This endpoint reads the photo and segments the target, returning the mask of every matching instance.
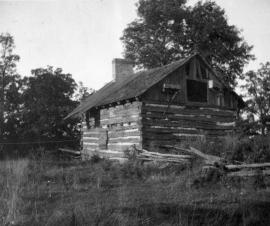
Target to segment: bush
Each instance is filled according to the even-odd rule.
[[[270,137],[258,136],[257,136],[250,138],[246,137],[238,140],[231,148],[232,149],[228,149],[227,156],[228,159],[234,161],[238,161],[250,163],[270,162]],[[227,148],[229,147],[227,144]]]
[[[94,163],[99,163],[102,159],[101,158],[98,154],[95,154],[91,156],[90,162],[96,164]]]

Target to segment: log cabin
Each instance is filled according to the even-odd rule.
[[[240,109],[244,107],[244,101],[229,86],[224,83],[220,77],[200,54],[196,53],[186,58],[158,68],[134,73],[132,62],[122,59],[113,59],[113,80],[80,103],[66,118],[78,115],[82,118],[82,155],[90,157],[93,153],[97,153],[104,157],[120,159],[124,157],[124,151],[134,145],[139,149],[145,149],[153,151],[164,151],[166,145],[178,145],[182,142],[203,141],[216,139],[234,131],[237,117]]]

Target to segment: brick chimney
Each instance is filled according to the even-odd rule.
[[[129,60],[116,58],[114,60],[113,58],[112,64],[113,80],[117,82],[121,81],[132,75],[134,73],[133,70],[133,62]]]

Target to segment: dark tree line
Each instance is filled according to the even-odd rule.
[[[78,126],[79,118],[64,120],[62,119],[76,107],[80,99],[85,97],[91,91],[84,87],[81,83],[77,84],[70,74],[63,72],[61,68],[54,68],[50,66],[46,68],[38,68],[31,71],[31,75],[27,77],[20,76],[16,71],[16,65],[20,58],[14,52],[14,40],[12,36],[8,34],[2,34],[0,37],[0,46],[1,56],[0,60],[1,88],[0,108],[1,112],[0,117],[0,149],[17,149],[20,147],[44,146],[49,147],[61,146],[65,145],[74,147],[79,144],[80,135]]]

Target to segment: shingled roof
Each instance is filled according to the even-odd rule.
[[[172,63],[164,66],[145,71],[142,71],[131,75],[126,79],[118,82],[112,81],[107,84],[100,89],[98,91],[91,95],[82,102],[81,102],[79,106],[72,111],[66,118],[68,118],[77,114],[85,112],[93,107],[97,107],[120,101],[129,99],[140,96],[150,88],[171,73],[183,65],[196,55],[197,55],[203,60],[205,59],[198,54],[194,54],[186,58]],[[210,66],[206,63],[209,67]]]

